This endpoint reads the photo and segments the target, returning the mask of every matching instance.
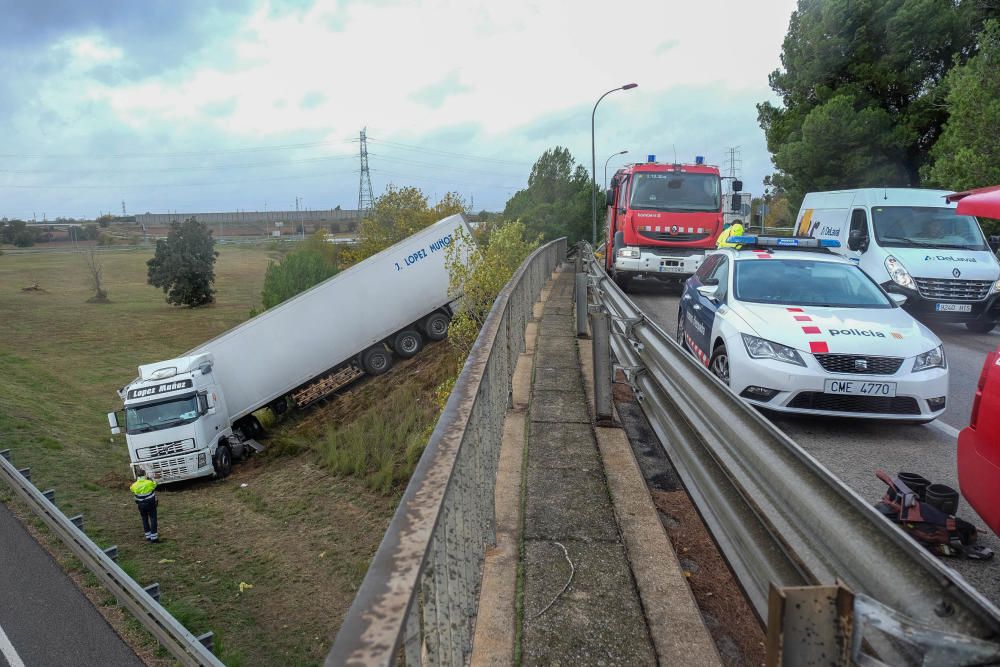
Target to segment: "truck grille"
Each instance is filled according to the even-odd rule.
[[[147,472],[153,474],[154,478],[164,479],[168,478],[186,476],[189,472],[186,459],[182,458],[166,459],[157,460],[146,463],[142,466]]]
[[[641,231],[640,235],[651,240],[662,241],[669,241],[686,242],[695,241],[707,238],[710,235],[706,233],[675,233],[663,232]]]
[[[881,397],[829,394],[821,392],[807,392],[798,393],[793,400],[788,403],[787,407],[794,408],[836,412],[915,415],[920,415],[920,409],[915,398],[909,397]]]
[[[858,374],[890,375],[896,373],[902,364],[904,358],[877,356],[838,354],[815,354],[816,359],[825,370],[831,373]]]
[[[929,299],[944,300],[979,301],[986,298],[992,281],[933,278],[915,278],[918,289],[922,296]]]
[[[195,444],[193,439],[186,439],[188,440],[177,441],[155,445],[137,449],[137,457],[141,460],[175,455],[195,448]]]

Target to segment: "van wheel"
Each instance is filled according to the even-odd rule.
[[[232,456],[228,445],[220,445],[217,449],[212,461],[216,478],[221,479],[226,477],[230,474],[232,467]]]
[[[392,354],[381,345],[377,345],[368,349],[362,353],[361,362],[363,369],[368,375],[375,376],[381,375],[389,370],[392,364]]]
[[[971,331],[977,333],[987,333],[993,330],[996,326],[998,322],[982,321],[974,321],[970,322],[966,322],[966,327]]]
[[[412,357],[419,353],[423,346],[423,337],[415,330],[409,329],[398,333],[394,338],[392,345],[393,349],[398,356],[402,358],[407,359]]]
[[[450,317],[444,313],[440,312],[435,312],[427,317],[422,324],[422,328],[427,338],[432,341],[439,341],[447,338],[448,329],[450,322]]]

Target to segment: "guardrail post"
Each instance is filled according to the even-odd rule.
[[[74,516],[69,518],[69,519],[75,526],[81,530],[83,530],[84,522],[84,518],[82,514],[79,514]]]
[[[117,562],[118,554],[118,549],[117,545],[113,545],[103,550],[106,555],[114,561]]]
[[[30,481],[31,479],[31,470],[30,466],[25,468],[21,468],[17,471],[26,479]]]
[[[206,648],[210,651],[214,653],[214,632],[210,631],[196,637],[197,640]]]
[[[588,306],[587,287],[588,277],[585,273],[577,272],[575,276],[576,316],[577,338],[587,338],[587,320]]]
[[[160,586],[158,582],[144,587],[144,591],[151,597],[158,602],[160,601]]]
[[[593,361],[595,416],[595,422],[599,425],[613,425],[612,388],[610,338],[610,319],[604,306],[595,308],[591,312],[592,347]]]
[[[42,492],[43,496],[52,503],[55,503],[55,489],[49,489]]]
[[[583,270],[583,254],[585,246],[584,246],[583,242],[578,242],[576,245],[575,270],[575,274],[580,274]]]
[[[0,457],[2,457],[8,461],[9,463],[11,456],[10,449],[3,449],[5,450],[0,450]]]

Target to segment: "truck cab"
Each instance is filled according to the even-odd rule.
[[[723,224],[723,215],[721,179],[718,167],[706,165],[699,156],[694,164],[659,164],[651,154],[649,162],[625,166],[616,172],[606,194],[607,251],[605,268],[623,290],[627,290],[632,278],[645,277],[681,282],[695,273],[706,251],[714,249]]]
[[[171,482],[212,474],[222,477],[229,473],[234,448],[243,453],[243,438],[230,428],[224,395],[213,374],[214,359],[210,353],[173,359],[139,367],[139,377],[119,392],[124,403],[124,428],[133,476],[142,468],[154,481]],[[108,413],[113,434],[121,431],[116,413]]]

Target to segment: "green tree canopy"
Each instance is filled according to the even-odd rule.
[[[339,269],[339,246],[325,242],[325,232],[318,231],[279,262],[271,262],[266,270],[262,296],[262,301],[265,308],[270,308],[336,274]]]
[[[567,236],[570,244],[582,239],[590,240],[592,231],[591,208],[591,180],[587,171],[582,165],[576,165],[575,160],[567,149],[560,147],[546,150],[533,166],[528,181],[528,187],[515,193],[505,206],[504,217],[508,219],[519,219],[523,221],[530,237],[540,236],[546,240]],[[598,205],[603,211],[603,199]],[[599,218],[603,217],[599,210]]]
[[[207,226],[189,217],[183,224],[173,222],[167,238],[157,240],[154,257],[147,261],[147,282],[151,285],[162,289],[169,304],[195,306],[211,303],[214,299],[214,264],[218,255],[214,248],[215,242]]]
[[[348,251],[351,260],[356,262],[366,258],[408,237],[420,230],[449,215],[465,212],[465,204],[457,193],[449,192],[433,207],[428,206],[428,200],[421,190],[413,187],[398,188],[391,183],[383,194],[376,199],[369,214],[361,223],[359,230],[359,244]]]
[[[991,20],[980,36],[979,53],[964,65],[954,68],[948,75],[945,82],[948,90],[946,101],[950,115],[939,139],[931,150],[932,163],[923,172],[930,184],[959,191],[983,186],[1000,184],[1000,21]]]
[[[781,55],[783,67],[769,76],[770,86],[781,98],[781,107],[765,102],[758,105],[758,116],[779,174],[773,180],[787,191],[795,207],[805,192],[831,187],[874,185],[914,186],[947,117],[942,82],[952,64],[965,62],[976,50],[976,35],[989,8],[977,0],[800,0],[790,20]]]

